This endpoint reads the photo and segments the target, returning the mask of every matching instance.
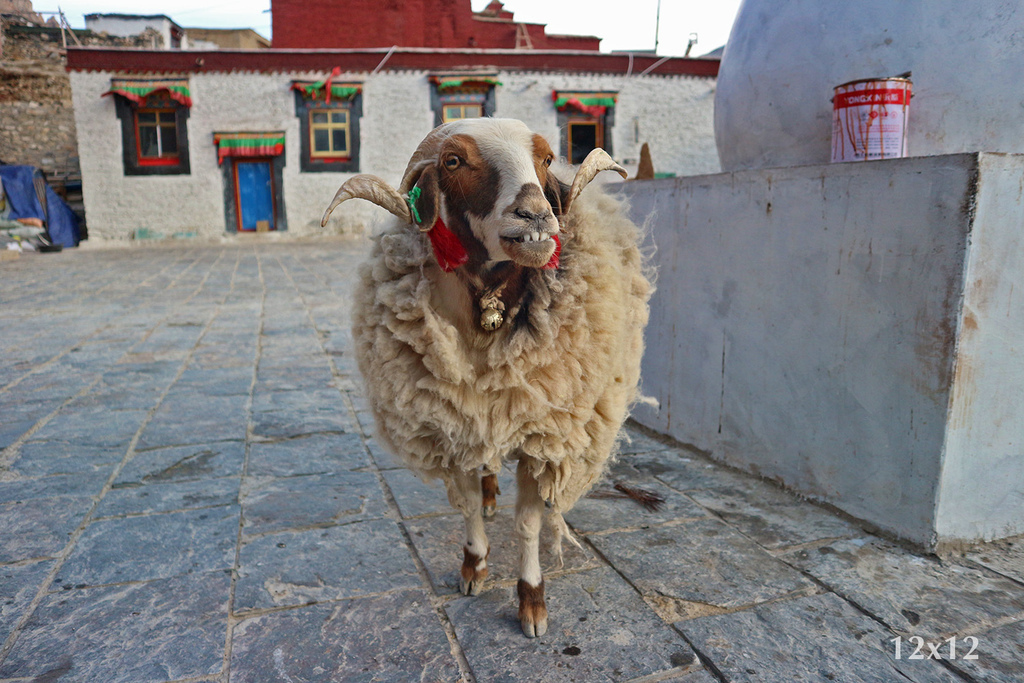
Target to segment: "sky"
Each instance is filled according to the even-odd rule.
[[[628,0],[614,3],[608,0],[504,0],[506,10],[514,12],[516,20],[547,25],[548,33],[591,35],[602,37],[601,51],[626,50],[650,50],[654,48],[658,0]],[[139,0],[60,0],[60,5],[72,27],[84,29],[84,13],[150,13],[165,14],[183,27],[231,28],[251,28],[265,36],[271,37],[270,0],[166,0],[149,3],[141,10]],[[661,0],[658,53],[665,55],[684,55],[691,33],[697,33],[697,42],[690,55],[699,56],[724,45],[741,0]],[[40,12],[56,7],[47,5],[51,0],[34,0],[35,9]],[[471,0],[474,11],[482,10],[490,0]],[[621,9],[628,5],[628,17]]]

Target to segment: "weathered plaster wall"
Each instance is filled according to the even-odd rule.
[[[224,206],[219,173],[213,175],[201,172],[209,167],[203,157],[211,156],[215,160],[211,140],[190,123],[189,132],[191,175],[167,176],[124,176],[120,122],[116,116],[113,98],[100,96],[109,89],[111,73],[71,72],[71,80],[86,212],[90,230],[90,239],[107,240],[127,240],[136,229],[143,228],[159,233],[195,232],[205,236],[216,236],[224,233]],[[204,88],[198,76],[191,82],[198,95]]]
[[[353,174],[339,173],[300,173],[299,124],[295,114],[291,80],[320,79],[323,74],[195,74],[189,78],[193,102],[188,122],[191,175],[174,176],[125,176],[123,170],[120,126],[111,97],[100,97],[109,88],[111,73],[71,72],[76,118],[81,126],[78,136],[91,238],[127,240],[136,228],[146,228],[158,234],[195,233],[204,237],[215,237],[235,230],[226,224],[224,205],[224,182],[211,136],[216,131],[286,131],[283,191],[289,231],[298,235],[322,232],[320,217],[339,186]],[[426,81],[422,74],[382,74],[366,82],[361,133],[362,145],[361,166],[397,183],[411,152],[432,125]],[[327,227],[329,231],[359,232],[378,215],[370,204],[354,202]],[[421,98],[420,116],[407,118]]]
[[[190,176],[124,176],[120,129],[111,97],[100,97],[109,88],[111,72],[71,72],[90,239],[128,239],[134,230],[142,227],[158,234],[193,233],[210,238],[235,230],[224,218],[224,181],[212,142],[213,131],[286,131],[283,195],[289,232],[300,234],[319,234],[322,213],[338,188],[352,173],[301,173],[299,130],[290,83],[294,80],[319,80],[324,73],[195,73],[189,77],[193,102],[188,121]],[[651,142],[656,169],[681,173],[707,172],[718,169],[711,124],[714,80],[701,78],[619,77],[578,74],[533,74],[502,72],[496,96],[496,115],[523,119],[557,148],[560,134],[551,95],[552,89],[617,90],[620,94],[613,130],[613,156],[623,161],[638,159],[640,143]],[[414,149],[434,125],[427,71],[385,71],[378,74],[342,73],[337,80],[363,81],[359,171],[382,176],[396,186]],[[328,232],[360,233],[387,214],[365,202],[351,202],[333,215]]]
[[[1024,377],[1017,341],[1024,318],[1012,307],[1012,291],[1019,291],[1021,160],[961,155],[869,163],[784,168],[625,184],[636,217],[650,216],[658,275],[643,371],[644,392],[660,400],[661,412],[638,406],[636,417],[644,424],[708,451],[717,459],[771,478],[920,545],[983,538],[1024,530],[1024,459],[1019,455],[1024,429],[1020,414]]]

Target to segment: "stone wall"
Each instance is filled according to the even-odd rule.
[[[57,181],[78,175],[78,149],[70,83],[65,67],[62,36],[59,28],[28,26],[14,18],[0,17],[0,34],[3,38],[0,56],[0,161],[9,164],[35,165]],[[118,38],[76,30],[76,35],[83,44],[131,47],[148,45],[152,39],[147,36]],[[70,43],[74,39],[67,34]]]

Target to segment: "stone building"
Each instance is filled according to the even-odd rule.
[[[686,174],[715,172],[719,168],[712,130],[716,60],[573,51],[392,48],[329,50],[177,51],[67,50],[91,239],[125,240],[138,234],[215,236],[249,230],[285,230],[300,234],[319,232],[320,215],[338,187],[355,172],[373,172],[397,184],[413,149],[432,127],[452,118],[488,115],[521,119],[549,140],[565,162],[576,163],[593,147],[602,146],[630,170],[636,169],[641,143],[650,142],[658,171]],[[330,229],[359,233],[376,214],[370,205],[357,201],[338,214]]]
[[[188,39],[184,29],[164,14],[148,15],[105,13],[92,13],[85,15],[86,28],[94,33],[127,38],[147,34],[152,36],[151,44],[147,46],[156,49],[188,49]]]
[[[63,195],[64,182],[77,183],[79,178],[77,142],[70,83],[65,67],[65,43],[126,47],[133,47],[150,43],[149,35],[124,38],[98,35],[87,31],[62,29],[51,17],[48,21],[33,12],[30,1],[4,0],[0,4],[0,163],[36,166],[44,171],[57,190]]]

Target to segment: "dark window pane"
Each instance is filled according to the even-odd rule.
[[[331,113],[331,121],[334,123],[347,123],[348,119],[348,111],[336,111]]]
[[[174,125],[175,121],[175,112],[158,112],[158,119],[161,124],[168,125]]]
[[[332,131],[333,141],[333,151],[340,154],[348,154],[348,147],[346,139],[347,129],[335,129]]]
[[[160,132],[162,148],[162,153],[165,155],[172,155],[177,153],[177,143],[176,128],[172,127],[164,126],[160,128]]]
[[[311,114],[312,118],[312,122],[315,124],[324,124],[328,123],[328,112],[314,112]]]
[[[140,155],[144,157],[157,157],[159,153],[157,138],[157,128],[153,126],[139,126],[139,141]]]
[[[138,121],[141,123],[155,123],[157,119],[157,112],[144,112],[140,111],[138,114]]]
[[[597,140],[597,125],[584,123],[583,124],[570,124],[570,163],[575,164],[580,164],[592,150],[599,146]]]
[[[330,152],[330,144],[329,131],[325,129],[314,130],[314,150],[317,152]]]

